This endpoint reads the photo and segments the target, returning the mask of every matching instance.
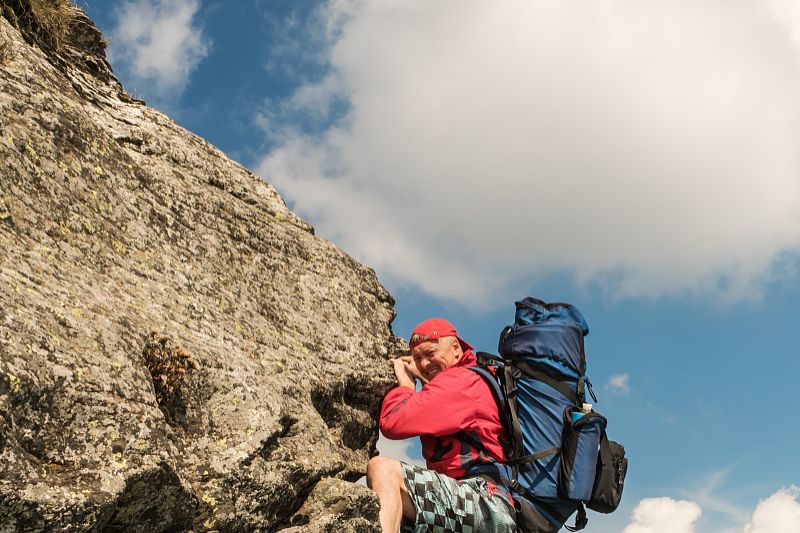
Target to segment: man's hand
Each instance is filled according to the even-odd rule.
[[[398,382],[398,386],[401,386],[416,390],[415,379],[419,379],[424,383],[428,382],[420,374],[414,365],[413,360],[410,356],[404,356],[390,359],[393,365],[394,372]]]
[[[423,384],[427,384],[429,380],[425,378],[417,367],[415,362],[412,356],[408,355],[399,357],[402,361],[406,363],[408,370],[412,373],[412,378],[420,380]]]

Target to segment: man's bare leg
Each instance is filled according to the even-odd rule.
[[[416,512],[402,477],[402,469],[399,461],[389,458],[377,456],[369,460],[367,471],[367,485],[377,493],[380,503],[380,522],[383,533],[397,533],[403,516],[410,519],[415,519]]]

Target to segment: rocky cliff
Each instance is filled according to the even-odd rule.
[[[394,303],[372,271],[313,233],[312,227],[289,211],[274,189],[204,141],[125,93],[105,59],[105,42],[90,20],[65,0],[0,0],[0,445],[0,531],[377,531],[377,501],[366,487],[352,483],[362,475],[377,438],[375,419],[381,396],[391,384],[386,356],[401,346],[390,330]]]

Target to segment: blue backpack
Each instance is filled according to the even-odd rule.
[[[493,391],[509,438],[505,463],[492,462],[474,466],[466,474],[470,476],[482,476],[511,489],[518,504],[517,521],[521,531],[528,533],[553,533],[558,531],[576,510],[575,526],[566,526],[571,532],[583,529],[588,522],[584,505],[603,513],[611,512],[619,506],[627,465],[623,447],[606,438],[606,418],[593,411],[587,412],[583,409],[587,392],[597,401],[586,374],[584,337],[589,331],[588,324],[578,309],[568,304],[547,303],[530,297],[516,303],[515,323],[502,331],[499,342],[500,356],[478,352],[479,367],[468,367],[483,377]]]

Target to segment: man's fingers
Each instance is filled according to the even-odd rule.
[[[415,374],[419,374],[419,370],[416,365],[416,363],[412,356],[402,356],[398,358],[410,366],[415,373]]]
[[[419,380],[424,384],[428,383],[428,381],[421,373],[417,367],[413,364],[406,364],[406,368],[409,373],[414,377]]]
[[[393,366],[396,375],[404,371],[410,379],[419,379],[423,384],[427,384],[429,382],[420,372],[411,356],[401,356],[397,357],[390,357],[388,360]]]

